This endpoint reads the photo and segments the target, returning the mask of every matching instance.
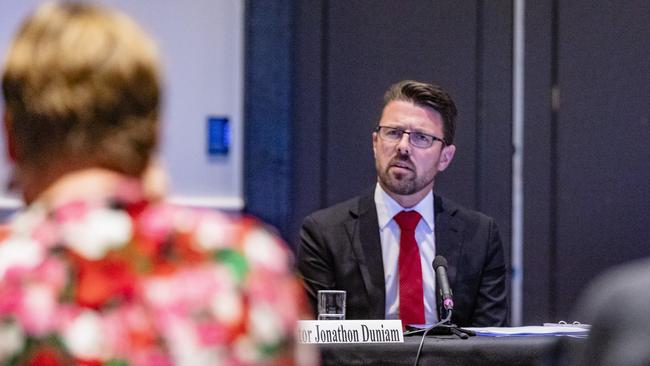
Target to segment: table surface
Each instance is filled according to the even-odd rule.
[[[584,343],[584,338],[578,338],[563,336],[525,336],[493,337],[477,336],[464,340],[450,336],[429,336],[425,341],[420,358],[419,365],[535,365],[551,363],[557,357],[556,353],[561,343],[564,350],[578,347]],[[405,343],[371,344],[320,344],[323,365],[413,365],[422,336],[410,336],[405,338]]]

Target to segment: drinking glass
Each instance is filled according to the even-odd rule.
[[[346,291],[338,290],[320,290],[318,293],[318,320],[345,320],[346,304]]]

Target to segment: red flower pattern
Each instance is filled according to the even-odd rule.
[[[215,211],[199,211],[161,203],[148,202],[139,196],[114,194],[102,199],[63,202],[52,208],[36,202],[15,218],[0,243],[0,280],[0,339],[6,353],[0,353],[0,364],[19,359],[26,365],[134,365],[291,364],[294,359],[294,327],[305,306],[302,290],[290,270],[291,262],[290,253],[279,239],[251,218],[234,218]],[[273,329],[262,334],[259,329]]]

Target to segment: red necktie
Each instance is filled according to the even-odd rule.
[[[423,296],[422,272],[419,249],[415,237],[415,229],[421,218],[420,214],[416,211],[401,211],[394,218],[401,230],[400,237],[400,251],[398,263],[399,269],[399,297],[400,305],[399,312],[403,325],[410,324],[425,324]]]

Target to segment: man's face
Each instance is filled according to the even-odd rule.
[[[373,149],[379,182],[384,190],[399,203],[405,207],[411,207],[418,203],[433,187],[435,175],[440,171],[445,170],[453,158],[455,151],[455,145],[444,146],[441,141],[434,141],[431,147],[425,148],[414,147],[409,141],[409,135],[405,133],[399,141],[387,141],[378,136],[378,132],[373,132]],[[411,102],[401,101],[391,101],[384,108],[379,125],[403,129],[409,132],[413,131],[444,138],[442,117],[438,112],[430,108],[417,106]]]

